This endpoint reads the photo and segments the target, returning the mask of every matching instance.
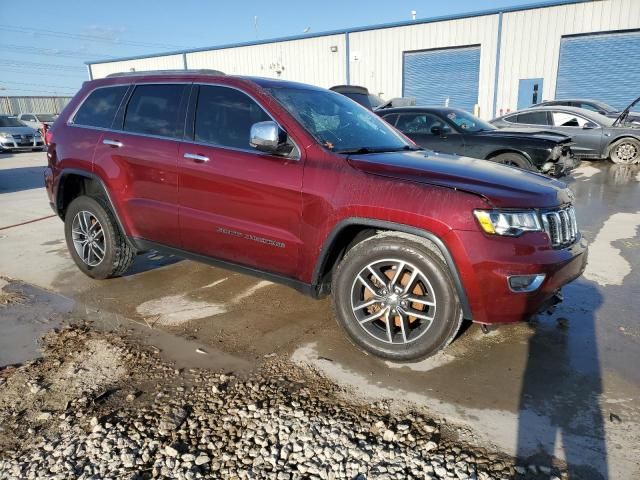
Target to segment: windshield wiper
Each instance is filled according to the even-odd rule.
[[[391,152],[408,151],[412,151],[425,150],[421,147],[417,146],[406,145],[400,148],[392,147],[382,148],[378,148],[360,147],[351,149],[335,150],[336,153],[345,154],[361,154],[384,153]]]

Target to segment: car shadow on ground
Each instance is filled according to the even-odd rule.
[[[572,306],[561,306],[551,315],[540,314],[532,323],[535,333],[530,337],[527,362],[522,385],[519,409],[517,455],[525,465],[551,466],[554,457],[563,456],[566,460],[570,479],[607,479],[608,464],[603,415],[600,404],[600,399],[603,392],[601,368],[598,351],[594,316],[602,303],[602,295],[591,282],[580,280],[564,288],[565,293],[575,300]]]
[[[44,187],[44,181],[43,174],[46,166],[23,167],[7,169],[2,169],[2,156],[0,156],[0,194],[7,193],[11,193]]]

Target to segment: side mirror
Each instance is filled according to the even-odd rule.
[[[273,121],[263,121],[252,124],[250,131],[250,145],[257,150],[262,152],[279,155],[285,155],[291,152],[292,148],[287,142],[287,134]]]
[[[582,128],[585,129],[594,129],[598,127],[595,123],[589,122],[588,122],[584,124]]]

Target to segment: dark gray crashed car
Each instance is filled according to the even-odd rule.
[[[570,106],[590,110],[613,119],[617,119],[622,112],[620,110],[600,101],[589,99],[565,99],[561,100],[553,100],[545,101],[530,107],[531,108],[550,106]],[[627,117],[627,122],[636,123],[640,123],[640,114],[633,112]]]
[[[579,108],[562,106],[549,106],[530,108],[510,113],[489,122],[500,128],[519,126],[520,127],[535,127],[558,132],[570,136],[573,142],[572,149],[575,155],[581,159],[603,159],[608,158],[615,163],[624,164],[633,164],[640,163],[640,125],[626,122],[622,114],[618,119],[612,119],[594,112]]]
[[[564,175],[578,164],[571,152],[571,139],[565,135],[539,129],[523,128],[499,129],[476,117],[460,109],[434,106],[436,107],[411,107],[377,110],[376,113],[419,145],[425,148],[444,153],[463,155],[469,157],[483,159],[558,176]]]

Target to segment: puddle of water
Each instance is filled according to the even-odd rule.
[[[74,302],[68,299],[25,284],[8,282],[0,278],[0,290],[16,295],[16,302],[5,305],[0,305],[0,367],[21,363],[41,357],[39,340],[45,333],[62,325],[64,315],[72,310]]]
[[[590,165],[582,165],[572,171],[572,176],[579,180],[587,180],[597,174],[602,172],[597,168]]]
[[[227,310],[224,304],[212,303],[191,299],[185,294],[171,295],[145,302],[138,306],[136,312],[155,325],[160,325],[169,326],[182,324],[188,321],[217,315],[225,313]]]
[[[205,289],[213,287],[218,285],[228,280],[228,276],[224,278],[220,279],[213,282],[209,284],[202,287],[201,288],[201,289]]]
[[[237,295],[232,299],[231,303],[236,304],[249,297],[255,293],[259,290],[268,286],[273,285],[273,283],[268,281],[263,280],[248,288],[244,291]]]
[[[613,215],[606,221],[590,246],[589,261],[584,274],[585,278],[597,282],[600,286],[613,285],[622,285],[624,279],[631,271],[631,264],[621,255],[621,250],[613,246],[613,242],[624,239],[635,238],[636,230],[640,225],[640,211],[636,213],[617,213]]]

